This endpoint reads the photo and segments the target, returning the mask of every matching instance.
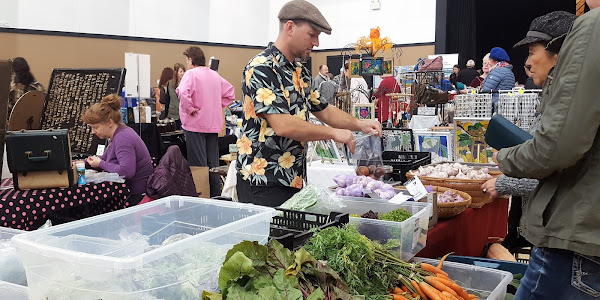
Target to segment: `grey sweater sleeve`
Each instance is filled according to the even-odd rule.
[[[537,179],[531,179],[525,178],[521,179],[505,176],[507,175],[501,175],[497,178],[496,185],[496,191],[498,195],[511,195],[515,196],[528,197],[534,191],[537,186],[539,182]]]

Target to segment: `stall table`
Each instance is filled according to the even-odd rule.
[[[480,257],[486,243],[494,240],[488,240],[488,237],[494,237],[503,238],[507,235],[508,213],[509,200],[505,198],[500,198],[479,208],[468,208],[458,216],[450,219],[440,219],[434,227],[428,231],[426,247],[417,254],[418,257],[437,258],[442,256],[453,251],[455,255]]]
[[[43,189],[35,190],[14,190],[11,178],[6,178],[1,180],[0,195],[0,226],[24,230],[35,230],[49,220],[55,225],[121,209],[129,206],[127,199],[130,193],[125,184],[109,182],[81,185],[68,188]]]

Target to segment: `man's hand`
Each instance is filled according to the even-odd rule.
[[[497,178],[492,178],[485,182],[481,187],[484,193],[485,194],[489,194],[492,200],[493,199],[500,197],[499,196],[497,193],[495,183],[496,185],[496,182]]]
[[[363,133],[376,135],[380,137],[382,136],[382,127],[378,120],[359,120],[358,124],[360,129]]]
[[[87,158],[87,162],[89,163],[91,167],[95,168],[99,168],[99,165],[102,160],[98,157],[96,156],[91,156]]]
[[[337,142],[343,143],[348,146],[349,149],[352,154],[354,154],[356,143],[353,135],[351,131],[350,130],[342,129],[334,129],[334,131],[333,140]]]

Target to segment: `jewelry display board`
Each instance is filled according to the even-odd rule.
[[[121,94],[125,76],[125,69],[53,69],[41,121],[43,130],[52,128],[59,129],[69,129],[69,136],[72,153],[95,154],[99,143],[104,143],[98,137],[92,134],[90,127],[81,121],[81,115],[93,104],[100,101],[105,96],[111,94]]]

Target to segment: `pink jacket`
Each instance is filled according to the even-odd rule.
[[[197,67],[186,71],[176,91],[179,97],[180,103],[179,109],[182,128],[188,131],[206,133],[220,133],[223,125],[222,108],[227,106],[235,100],[234,87],[216,72],[208,68],[202,67]],[[193,116],[192,111],[197,111]]]

